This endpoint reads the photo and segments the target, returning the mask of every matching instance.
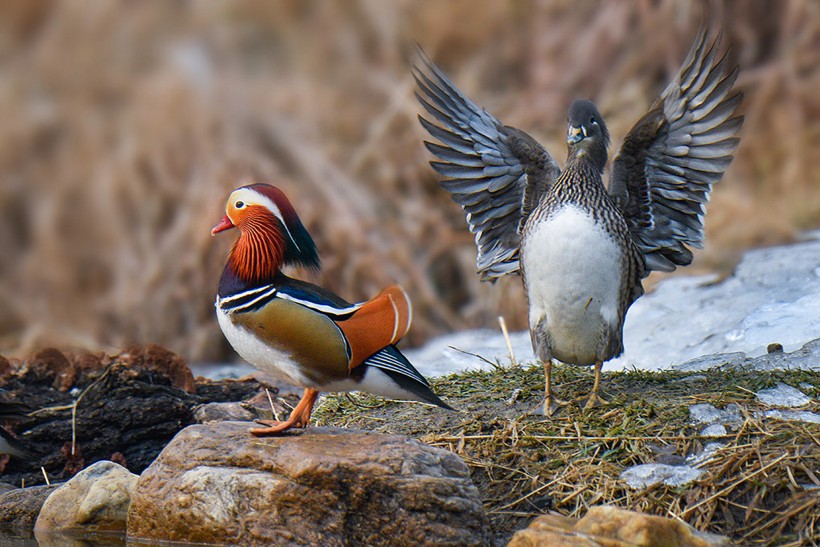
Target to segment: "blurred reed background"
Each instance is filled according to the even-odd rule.
[[[468,95],[505,122],[537,136],[563,164],[566,107],[577,96],[596,100],[610,127],[616,145],[677,70],[699,27],[703,4],[685,1],[451,1],[105,2],[30,0],[0,3],[0,351],[19,355],[48,344],[108,349],[134,342],[157,342],[196,360],[229,360],[232,355],[215,323],[211,303],[232,235],[211,238],[208,231],[221,217],[228,191],[247,181],[270,181],[285,189],[317,242],[325,267],[320,275],[302,274],[352,300],[366,299],[391,282],[404,284],[415,303],[415,321],[408,343],[416,345],[433,335],[469,327],[496,326],[496,315],[503,314],[513,329],[525,328],[525,303],[519,277],[483,286],[474,274],[475,249],[461,212],[440,189],[429,165],[408,65],[416,40]],[[707,245],[688,272],[729,271],[745,248],[788,241],[804,229],[820,226],[820,9],[816,0],[712,2],[711,18],[724,28],[742,70],[738,83],[746,91],[746,121],[737,158],[713,195],[707,222]]]

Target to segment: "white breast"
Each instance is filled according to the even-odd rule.
[[[231,319],[230,315],[219,307],[219,299],[216,303],[216,314],[223,333],[235,351],[246,361],[262,371],[267,372],[292,385],[302,387],[316,387],[312,381],[301,373],[300,369],[290,355],[265,343],[248,330],[235,324]]]
[[[522,245],[522,269],[527,280],[530,328],[534,329],[541,320],[549,335],[551,355],[567,363],[583,365],[593,364],[598,358],[602,336],[606,329],[616,329],[620,319],[618,315],[621,280],[622,251],[614,238],[595,222],[591,215],[579,207],[567,205],[548,218],[532,226]]]

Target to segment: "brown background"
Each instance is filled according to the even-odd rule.
[[[0,352],[22,354],[46,344],[107,349],[133,342],[159,342],[195,360],[229,359],[232,355],[212,317],[215,287],[233,235],[209,236],[230,189],[249,181],[270,181],[285,189],[316,240],[325,266],[320,276],[307,276],[352,300],[365,299],[393,281],[405,285],[415,304],[415,321],[409,341],[413,345],[432,335],[474,326],[495,326],[499,313],[516,329],[524,328],[527,314],[518,277],[491,286],[479,284],[474,272],[475,249],[460,211],[438,187],[423,146],[408,63],[417,40],[463,91],[506,123],[531,132],[563,163],[566,108],[574,97],[595,99],[617,143],[679,68],[701,21],[702,4],[693,2],[486,1],[92,2],[0,2]],[[688,272],[729,271],[745,248],[788,241],[802,230],[820,225],[820,6],[811,0],[773,1],[712,2],[709,21],[723,27],[742,70],[737,84],[745,90],[743,139],[735,161],[714,194],[707,219],[707,245]]]

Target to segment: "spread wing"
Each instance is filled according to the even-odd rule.
[[[620,206],[638,246],[644,256],[648,270],[672,271],[679,265],[688,265],[692,259],[691,247],[701,248],[703,241],[703,217],[713,184],[719,180],[733,159],[732,155],[740,140],[735,136],[742,124],[744,117],[734,115],[742,99],[742,93],[731,90],[740,69],[736,66],[730,67],[726,52],[719,56],[720,35],[710,43],[706,41],[706,30],[702,29],[675,79],[670,83],[650,110],[627,134],[613,162],[609,190]]]
[[[421,125],[442,144],[425,142],[425,147],[440,160],[431,162],[432,167],[445,178],[440,184],[465,211],[470,231],[474,234],[478,251],[476,266],[482,280],[493,281],[506,274],[519,271],[520,232],[527,218],[554,179],[561,173],[559,167],[543,147],[523,131],[503,125],[497,119],[464,96],[419,48],[420,66],[413,67],[413,75],[420,91],[416,96],[426,111],[442,125],[436,124],[420,116]]]

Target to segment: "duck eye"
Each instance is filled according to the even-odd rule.
[[[235,208],[240,209],[244,207],[245,206],[244,202],[240,201],[237,201],[235,204]]]

